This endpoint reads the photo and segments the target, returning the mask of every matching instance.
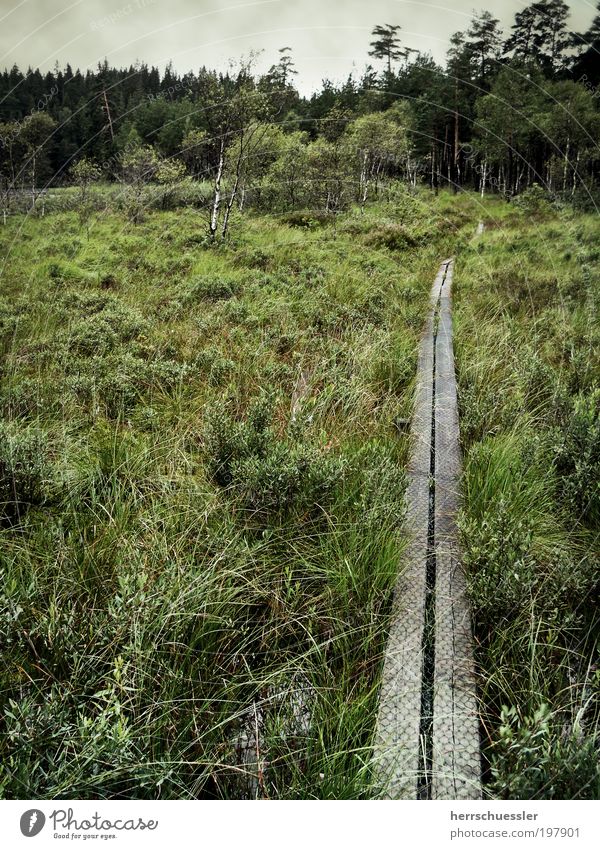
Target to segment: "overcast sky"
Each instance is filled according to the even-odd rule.
[[[366,64],[371,29],[378,23],[401,24],[404,43],[443,60],[451,33],[466,28],[474,9],[483,8],[474,0],[427,2],[420,0],[255,0],[97,0],[0,0],[0,68],[16,63],[24,69],[29,65],[47,71],[57,60],[61,65],[70,62],[73,67],[91,68],[106,57],[112,65],[129,65],[138,59],[163,68],[170,58],[178,71],[196,70],[202,65],[224,69],[229,61],[253,51],[262,51],[258,65],[261,70],[276,62],[279,47],[291,46],[298,71],[297,85],[305,93],[317,88],[324,76],[339,82],[353,70],[361,72]],[[594,16],[596,0],[571,0],[571,30],[585,30]],[[485,6],[509,29],[515,12],[529,4],[515,0],[488,0]]]

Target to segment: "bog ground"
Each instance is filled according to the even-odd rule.
[[[225,244],[210,244],[202,214],[192,208],[150,213],[136,226],[118,211],[95,212],[84,225],[75,211],[11,217],[0,230],[3,257],[0,314],[3,354],[0,390],[0,546],[3,654],[0,684],[3,729],[0,786],[5,798],[366,798],[379,794],[370,763],[392,590],[402,561],[405,476],[417,347],[439,261],[454,254],[454,328],[465,473],[460,523],[475,629],[486,794],[511,798],[597,798],[600,792],[597,752],[598,697],[597,618],[600,433],[598,220],[528,192],[515,202],[397,188],[382,202],[336,215],[244,215]]]

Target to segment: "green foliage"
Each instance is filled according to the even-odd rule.
[[[43,503],[51,474],[45,437],[38,428],[24,428],[0,422],[0,509],[2,517],[11,519],[20,516],[29,508]]]
[[[371,230],[365,241],[368,245],[379,248],[384,247],[393,251],[402,251],[414,246],[415,240],[403,226],[394,224],[388,224]]]
[[[227,279],[220,277],[200,276],[193,278],[188,285],[187,283],[183,291],[184,302],[191,303],[196,303],[200,301],[210,301],[228,300],[241,292],[241,285],[239,281],[231,278]]]
[[[207,467],[217,483],[228,488],[243,509],[250,512],[253,517],[312,509],[316,506],[324,507],[343,482],[344,463],[340,458],[314,446],[302,443],[298,427],[294,427],[294,438],[278,438],[272,424],[273,409],[271,401],[265,396],[253,403],[245,420],[237,421],[224,411],[213,411],[207,423],[204,440]]]
[[[600,391],[596,391],[589,396],[576,397],[573,410],[564,430],[557,433],[558,443],[555,448],[555,461],[561,482],[561,494],[573,515],[596,527],[600,525]]]
[[[551,210],[548,193],[543,187],[536,183],[527,189],[514,199],[513,203],[526,217],[547,215]]]
[[[80,188],[83,194],[91,183],[98,181],[101,177],[101,171],[95,164],[85,157],[83,157],[71,168],[71,176],[74,181]]]
[[[484,753],[490,766],[489,793],[502,798],[596,798],[598,793],[598,745],[600,722],[595,655],[599,630],[596,600],[598,584],[598,426],[600,362],[594,352],[597,330],[588,311],[597,294],[597,280],[590,274],[581,279],[580,265],[588,259],[588,239],[597,229],[596,219],[576,219],[563,207],[550,207],[541,189],[535,187],[492,219],[496,231],[485,232],[467,248],[457,270],[456,344],[462,440],[466,452],[461,527],[481,679],[481,710],[487,737]]]
[[[99,314],[84,318],[73,324],[64,337],[68,343],[70,351],[85,356],[92,356],[110,351],[119,344],[132,340],[142,332],[144,326],[140,316],[130,310],[117,307],[113,307]]]
[[[341,483],[343,466],[337,458],[328,457],[320,451],[302,446],[290,446],[283,443],[272,443],[263,455],[250,455],[236,462],[232,470],[232,487],[238,491],[244,509],[257,513],[283,512],[293,509],[297,510],[326,505],[335,489]]]
[[[298,228],[315,229],[330,223],[330,217],[325,213],[318,211],[300,211],[287,213],[280,218],[282,222],[293,228]]]
[[[21,326],[28,321],[28,309],[25,303],[17,304],[11,304],[2,299],[0,302],[0,343],[4,345],[9,344]]]
[[[502,709],[498,743],[492,757],[492,789],[499,798],[516,800],[549,799],[597,799],[600,792],[600,767],[592,740],[584,740],[576,733],[556,739],[558,717],[553,717],[549,705],[542,703],[533,714],[521,719],[515,707]]]
[[[235,422],[222,414],[214,414],[207,428],[205,447],[208,457],[208,466],[218,483],[229,487],[244,509],[256,514],[284,513],[292,509],[302,510],[316,506],[324,507],[343,479],[343,462],[324,451],[299,442],[297,427],[294,440],[278,439],[266,417],[268,413],[267,401],[261,400],[252,407],[246,421]]]
[[[183,208],[149,215],[133,231],[109,211],[96,217],[86,241],[74,210],[22,221],[24,238],[15,240],[12,220],[0,232],[2,247],[11,246],[2,316],[6,327],[0,405],[6,500],[0,531],[0,630],[6,658],[0,669],[0,788],[4,798],[361,798],[375,795],[369,765],[391,600],[403,543],[399,530],[404,510],[406,439],[396,437],[390,422],[410,409],[410,386],[431,270],[448,248],[441,227],[435,242],[404,253],[402,274],[389,252],[367,247],[346,225],[359,216],[339,213],[336,240],[329,214],[319,227],[291,227],[272,216],[241,219],[235,242],[213,250],[199,237],[197,212]],[[422,207],[416,227],[438,215]],[[259,726],[260,772],[253,736]],[[384,208],[360,216],[379,218]]]

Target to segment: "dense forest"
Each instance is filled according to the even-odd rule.
[[[268,73],[257,76],[251,59],[224,74],[203,68],[181,75],[169,64],[164,71],[140,63],[127,68],[111,68],[106,61],[94,71],[58,67],[47,73],[15,66],[0,76],[0,177],[4,209],[22,192],[67,182],[87,182],[102,177],[135,185],[156,181],[168,184],[189,178],[212,181],[212,230],[237,202],[269,203],[270,208],[322,207],[330,212],[377,194],[380,176],[391,175],[432,186],[451,185],[499,192],[509,197],[538,182],[551,192],[591,201],[598,176],[600,8],[587,33],[572,34],[567,27],[569,8],[563,0],[541,0],[519,12],[509,33],[503,33],[498,20],[487,10],[475,15],[466,31],[452,34],[445,67],[404,45],[400,25],[375,26],[369,52],[372,62],[359,79],[351,75],[341,86],[324,79],[321,90],[303,98],[294,85],[295,68],[290,48],[284,48]]]

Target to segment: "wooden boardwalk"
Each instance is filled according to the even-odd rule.
[[[478,718],[469,606],[460,561],[456,520],[461,464],[456,386],[452,340],[451,303],[453,260],[446,260],[440,268],[431,290],[431,307],[420,344],[415,405],[411,428],[412,448],[408,471],[406,530],[410,541],[394,595],[392,621],[383,672],[374,754],[376,780],[383,797],[398,799],[475,799],[481,797],[481,772]]]

